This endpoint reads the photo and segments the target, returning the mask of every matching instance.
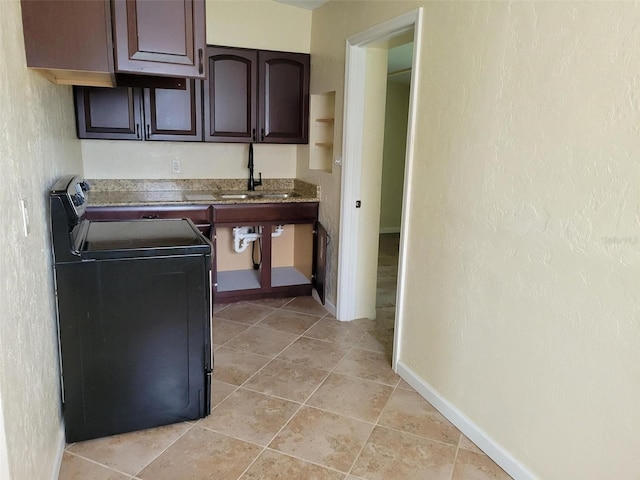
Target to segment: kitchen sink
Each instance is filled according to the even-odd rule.
[[[297,194],[293,192],[276,193],[266,192],[267,193],[262,193],[258,195],[264,198],[286,198],[293,197],[297,196]]]
[[[220,198],[223,199],[245,199],[249,198],[249,194],[222,194],[217,196]]]
[[[240,193],[236,193],[216,194],[216,197],[223,199],[233,199],[240,200],[252,198],[253,199],[265,198],[266,199],[282,199],[294,197],[298,196],[298,194],[294,192],[266,192],[262,192]]]

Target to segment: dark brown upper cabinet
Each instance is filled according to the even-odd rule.
[[[202,141],[201,81],[192,79],[187,81],[183,89],[147,88],[143,89],[122,87],[114,88],[100,88],[78,87],[74,88],[78,138],[132,140]]]
[[[206,46],[205,31],[205,7],[204,0],[113,0],[113,24],[116,58],[116,71],[123,73],[135,73],[147,75],[161,75],[194,78],[204,78],[204,50]]]
[[[208,47],[206,56],[207,74],[204,91],[204,107],[205,141],[218,142],[231,142],[248,143],[256,141],[257,90],[257,61],[258,51],[223,47]]]
[[[205,141],[219,142],[308,143],[309,81],[309,54],[266,51],[210,46],[207,50],[206,60],[208,80],[204,84],[204,105]]]
[[[75,85],[113,87],[119,82],[118,74],[134,73],[138,75],[191,78],[204,78],[203,52],[206,44],[205,35],[205,0],[103,0],[80,1],[76,0],[21,0],[23,26],[27,65],[54,83]]]
[[[260,141],[268,143],[308,143],[309,82],[310,58],[308,54],[265,51],[259,51],[258,58],[259,69],[258,73],[259,127]]]
[[[74,91],[78,138],[103,139],[141,140],[143,135],[142,129],[141,104],[141,97],[138,89],[122,87],[116,88],[101,88],[75,87]]]
[[[192,79],[187,81],[184,89],[145,88],[143,92],[145,132],[145,140],[202,141],[203,137],[202,122],[202,81]]]

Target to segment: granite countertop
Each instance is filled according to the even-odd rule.
[[[91,187],[88,196],[88,206],[145,206],[154,205],[203,204],[208,205],[213,204],[282,203],[315,202],[320,198],[319,186],[296,179],[263,179],[263,185],[256,188],[256,192],[247,192],[247,179],[230,179],[138,180],[89,180]]]

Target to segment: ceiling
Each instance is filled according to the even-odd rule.
[[[313,10],[324,4],[330,0],[274,0],[278,2],[310,10]]]

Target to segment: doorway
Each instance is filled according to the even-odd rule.
[[[390,39],[388,47],[386,98],[384,125],[384,137],[382,154],[381,189],[376,304],[376,320],[378,325],[388,329],[394,327],[397,286],[400,229],[401,225],[406,151],[407,127],[413,57],[413,48],[414,34],[413,30],[406,34]]]
[[[380,208],[383,130],[384,122],[380,116],[380,84],[384,85],[382,96],[382,109],[386,95],[387,55],[390,39],[399,37],[413,31],[415,37],[412,62],[404,179],[398,272],[398,283],[395,313],[395,333],[393,353],[393,366],[395,370],[400,353],[400,342],[402,325],[404,257],[407,239],[407,226],[404,220],[408,216],[410,194],[417,99],[417,89],[422,17],[422,9],[417,9],[347,39],[343,155],[345,160],[343,169],[340,231],[341,240],[338,255],[338,293],[336,313],[339,320],[349,320],[362,317],[375,318],[378,243]]]

